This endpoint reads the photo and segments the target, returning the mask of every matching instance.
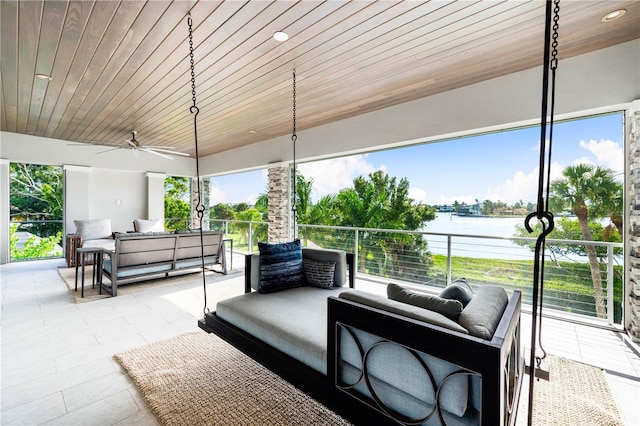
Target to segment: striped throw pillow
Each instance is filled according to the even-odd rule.
[[[274,244],[262,243],[258,243],[259,250],[260,254],[259,259],[260,280],[258,289],[259,293],[270,293],[302,286],[304,274],[302,258],[302,249],[300,239],[291,242]]]

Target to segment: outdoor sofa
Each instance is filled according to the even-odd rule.
[[[266,294],[259,292],[265,267],[256,253],[245,257],[245,294],[218,302],[216,310],[199,321],[199,326],[206,331],[215,333],[355,424],[396,424],[499,425],[514,424],[524,365],[520,344],[520,315],[521,293],[516,291],[509,299],[504,289],[497,287],[479,287],[456,321],[437,312],[354,289],[354,256],[340,251],[303,248],[302,259],[335,264],[333,287],[322,288],[306,285]]]
[[[153,232],[115,233],[114,251],[105,251],[106,257],[102,263],[102,272],[111,282],[110,286],[100,281],[101,288],[111,292],[112,296],[117,296],[117,288],[119,284],[142,280],[158,275],[163,275],[167,276],[171,273],[197,268],[203,265],[214,271],[227,274],[222,231],[202,231],[202,238],[204,253],[202,258],[201,237],[199,229],[170,232]],[[212,269],[216,265],[220,266],[221,270]]]

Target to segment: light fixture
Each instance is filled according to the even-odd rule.
[[[619,9],[611,12],[607,14],[602,18],[602,22],[610,22],[621,17],[626,13],[626,9]]]
[[[36,74],[35,76],[40,79],[48,81],[51,81],[52,79],[52,77],[48,75],[44,74]]]
[[[283,31],[278,31],[273,34],[273,38],[277,41],[282,42],[286,41],[289,37],[288,34]]]

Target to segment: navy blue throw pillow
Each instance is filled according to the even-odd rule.
[[[260,255],[260,280],[258,289],[259,293],[270,293],[302,286],[304,274],[301,243],[299,239],[292,242],[272,244],[264,243],[258,243]]]

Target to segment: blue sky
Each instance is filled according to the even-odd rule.
[[[483,200],[502,201],[512,204],[518,201],[535,202],[537,196],[540,131],[538,127],[527,128],[376,152],[308,163],[299,163],[299,170],[305,177],[314,179],[313,199],[350,187],[354,178],[380,169],[397,178],[407,178],[410,184],[410,196],[416,201],[431,204],[450,204],[456,201],[470,203]],[[551,173],[552,179],[559,177],[564,167],[578,163],[587,163],[609,167],[617,173],[623,173],[623,129],[622,114],[611,114],[584,119],[555,123]],[[255,198],[267,188],[267,169],[212,178],[211,204],[247,202],[252,205]]]

